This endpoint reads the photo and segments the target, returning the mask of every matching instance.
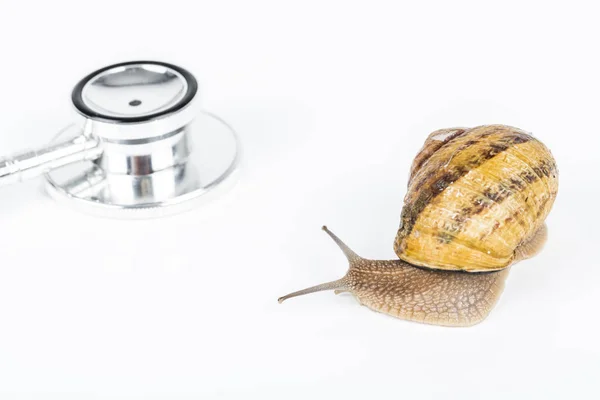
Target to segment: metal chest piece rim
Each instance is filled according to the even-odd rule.
[[[88,75],[75,86],[72,93],[72,100],[78,120],[58,135],[52,144],[66,143],[70,146],[79,146],[77,154],[70,161],[49,170],[45,175],[47,191],[51,197],[87,213],[104,217],[134,219],[161,217],[189,210],[215,198],[211,194],[217,194],[231,186],[239,161],[239,144],[235,133],[229,125],[213,114],[200,110],[198,106],[198,85],[193,75],[183,68],[170,64],[152,61],[134,61],[107,66]]]

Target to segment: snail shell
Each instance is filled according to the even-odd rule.
[[[555,160],[546,146],[530,134],[517,128],[501,125],[488,125],[470,129],[462,128],[440,130],[432,133],[413,162],[399,228],[394,244],[394,249],[399,258],[413,265],[444,270],[462,270],[470,272],[499,270],[508,267],[515,259],[515,251],[540,229],[555,200],[558,188],[558,174]]]

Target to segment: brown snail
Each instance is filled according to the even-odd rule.
[[[547,229],[544,221],[551,209],[558,190],[558,172],[554,158],[546,146],[530,134],[516,128],[500,125],[489,125],[470,129],[458,128],[434,131],[427,139],[412,165],[399,228],[394,244],[398,260],[381,261],[361,258],[325,227],[323,228],[339,246],[349,260],[349,270],[343,278],[289,294],[280,298],[279,303],[292,297],[324,290],[352,293],[363,306],[403,319],[446,326],[470,326],[482,321],[489,313],[499,298],[511,265],[538,254],[546,241]]]

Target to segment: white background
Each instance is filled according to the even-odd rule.
[[[0,1],[0,154],[45,143],[70,120],[69,90],[83,75],[112,62],[152,58],[178,64],[192,70],[200,81],[204,106],[229,121],[239,132],[245,152],[238,186],[211,206],[167,219],[132,222],[93,218],[55,203],[43,193],[40,180],[0,189],[0,399],[148,399],[462,398],[600,398],[600,280],[598,219],[600,116],[599,12],[593,2],[375,1],[238,1],[57,1]],[[487,320],[473,328],[442,328],[401,321],[361,308],[351,296],[325,292],[277,304],[278,295],[344,275],[346,259],[319,228],[325,223],[360,254],[372,258],[394,258],[392,249],[411,161],[428,133],[439,128],[504,122],[532,132],[552,149],[560,168],[560,193],[548,220],[550,239],[542,254],[513,268],[500,301]]]

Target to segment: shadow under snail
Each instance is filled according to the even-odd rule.
[[[427,139],[412,165],[399,228],[394,244],[398,260],[371,260],[360,257],[331,232],[323,227],[345,254],[349,262],[349,271],[340,279],[298,291],[279,298],[280,303],[289,298],[324,290],[352,293],[361,304],[373,310],[407,320],[446,326],[469,326],[479,323],[488,315],[500,296],[511,265],[535,255],[542,249],[547,237],[545,219],[552,207],[558,190],[558,173],[555,161],[549,149],[532,135],[517,128],[501,125],[436,130]]]

